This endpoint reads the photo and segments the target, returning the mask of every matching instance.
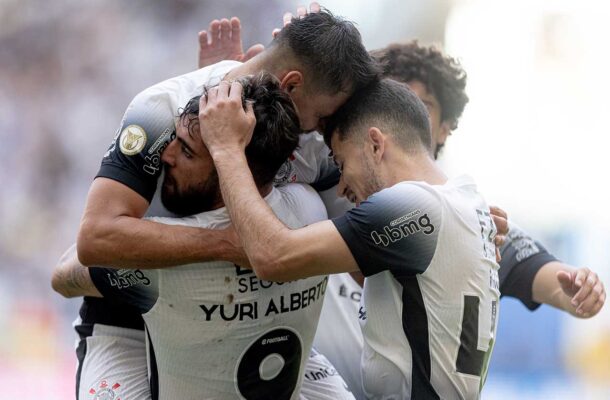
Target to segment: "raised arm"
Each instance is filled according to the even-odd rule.
[[[212,90],[208,93],[209,102],[203,95],[200,107],[201,132],[208,149],[214,160],[219,176],[224,201],[231,215],[232,220],[253,268],[259,277],[266,280],[287,281],[309,276],[331,273],[356,271],[358,266],[346,244],[331,221],[320,222],[298,230],[290,230],[275,215],[259,194],[248,166],[244,150],[250,138],[255,121],[251,105],[244,111],[241,98],[242,88],[238,82],[233,82],[229,97],[229,82],[221,82],[218,91]],[[239,142],[221,137],[235,129],[243,132],[249,130],[250,135]],[[214,139],[207,135],[209,129],[215,129]]]
[[[221,20],[216,19],[210,22],[208,29],[199,32],[198,36],[199,42],[198,67],[202,68],[224,60],[232,60],[244,62],[262,52],[265,47],[261,44],[252,45],[244,54],[241,35],[241,23],[238,17],[233,17],[229,20],[225,18]]]

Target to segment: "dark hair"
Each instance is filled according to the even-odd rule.
[[[271,47],[285,48],[289,50],[311,75],[311,81],[314,88],[324,93],[334,94],[340,91],[351,93],[379,78],[381,69],[367,51],[362,43],[360,34],[352,22],[334,16],[328,10],[324,9],[317,13],[311,13],[302,18],[293,18],[290,24],[283,28],[272,42]]]
[[[429,118],[426,107],[418,97],[403,84],[390,79],[384,79],[361,90],[351,97],[334,115],[329,118],[325,127],[324,136],[326,143],[330,148],[332,135],[336,134],[342,141],[349,137],[356,135],[358,131],[364,138],[364,133],[371,127],[376,127],[385,133],[392,135],[403,149],[410,152],[419,152],[422,148],[431,151],[431,138]]]
[[[279,87],[279,83],[275,77],[268,73],[263,72],[253,76],[247,76],[239,79],[243,87],[242,102],[245,110],[247,100],[253,102],[253,108],[256,119],[256,123],[251,141],[245,149],[245,153],[256,184],[262,186],[272,181],[280,167],[298,146],[300,130],[299,119],[292,101],[289,95]],[[189,101],[180,114],[180,119],[193,115],[199,115],[199,101],[201,96],[196,96]],[[205,95],[208,88],[204,88]]]
[[[433,46],[420,46],[416,40],[405,44],[392,44],[383,49],[371,52],[372,56],[381,64],[384,77],[393,79],[406,83],[412,80],[417,80],[423,83],[429,92],[435,96],[441,106],[441,121],[449,122],[452,130],[456,129],[460,118],[469,99],[465,92],[467,75],[461,66],[458,60],[445,55],[439,50]]]

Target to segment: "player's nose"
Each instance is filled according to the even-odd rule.
[[[161,156],[161,160],[163,163],[173,167],[174,166],[175,166],[176,155],[178,150],[179,150],[178,140],[172,140],[168,145],[163,152]]]

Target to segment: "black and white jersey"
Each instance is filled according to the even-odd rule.
[[[375,194],[342,217],[332,220],[366,277],[359,316],[364,339],[364,345],[361,363],[364,390],[369,397],[377,399],[471,399],[479,396],[495,337],[499,295],[498,265],[495,261],[494,226],[486,204],[469,178],[462,177],[441,186],[433,186],[419,182],[402,182]]]
[[[298,147],[284,164],[280,168],[274,180],[274,184],[279,185],[293,182],[310,184],[318,191],[323,191],[334,186],[338,183],[340,177],[340,173],[333,160],[321,134],[316,131],[312,132],[301,134]]]
[[[169,79],[145,89],[132,100],[125,113],[115,137],[103,158],[97,177],[110,178],[126,185],[144,197],[150,202],[157,186],[157,180],[162,170],[161,153],[175,136],[175,124],[180,113],[180,108],[185,106],[191,98],[202,94],[204,86],[216,86],[228,72],[241,63],[232,61],[225,61],[173,78]]]
[[[151,364],[151,388],[153,399],[250,398],[292,399],[297,398],[321,309],[328,277],[321,276],[284,283],[273,283],[258,279],[252,272],[226,262],[209,262],[156,270],[132,270],[92,269],[91,274],[93,281],[104,296],[118,298],[137,306],[143,314],[149,341],[149,360]],[[265,198],[278,217],[289,227],[296,228],[325,219],[326,213],[323,204],[314,190],[307,185],[291,184],[275,189]],[[228,212],[224,208],[180,219],[152,218],[158,222],[222,229],[230,223]]]

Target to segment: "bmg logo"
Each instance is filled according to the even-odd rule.
[[[435,228],[427,214],[424,214],[416,220],[411,220],[395,227],[391,227],[387,225],[383,228],[383,233],[379,233],[376,231],[371,231],[371,236],[375,244],[386,247],[390,244],[403,239],[411,235],[421,232],[428,236],[435,231]]]

